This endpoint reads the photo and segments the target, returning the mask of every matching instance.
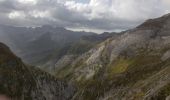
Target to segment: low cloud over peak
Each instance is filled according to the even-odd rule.
[[[170,4],[169,0],[139,0],[141,1],[133,0],[0,0],[0,20],[2,24],[17,26],[37,26],[46,25],[44,24],[59,26],[77,30],[78,29],[91,30],[110,31],[125,30],[134,27],[142,22],[147,19],[150,18],[158,17],[162,15],[170,12]]]

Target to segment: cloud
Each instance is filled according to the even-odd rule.
[[[158,17],[166,13],[170,12],[170,4],[169,0],[139,0],[141,1],[133,0],[0,0],[0,20],[2,24],[22,26],[38,26],[47,24],[52,25],[65,27],[77,30],[77,29],[94,30],[106,30],[110,31],[119,30],[125,30],[134,27],[142,22],[147,19],[150,18]]]
[[[9,18],[12,19],[17,19],[15,18],[21,19],[25,18],[26,14],[25,16],[24,12],[20,11],[22,12],[16,11],[12,11],[14,12],[10,12],[8,15]]]
[[[34,5],[37,4],[37,0],[18,0],[19,3],[24,4]]]

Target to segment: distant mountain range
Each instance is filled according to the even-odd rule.
[[[5,81],[0,82],[0,93],[13,96],[10,97],[25,98],[31,100],[42,100],[43,97],[48,100],[54,100],[59,98],[59,100],[131,100],[170,100],[170,13],[159,18],[154,19],[150,19],[137,27],[136,28],[119,33],[105,33],[97,35],[93,33],[76,32],[69,31],[65,29],[47,27],[43,28],[27,29],[30,30],[34,30],[28,36],[23,34],[27,28],[19,28],[15,32],[20,35],[13,35],[1,34],[0,39],[10,46],[18,54],[23,54],[22,58],[28,63],[37,65],[46,72],[53,74],[52,76],[35,67],[31,67],[22,63],[20,59],[13,55],[5,45],[0,44],[0,74],[2,77],[1,79]],[[47,29],[54,30],[58,33],[55,29],[63,31],[58,32],[65,35],[56,35],[53,31],[43,32]],[[5,30],[12,32],[17,27],[10,29],[9,27]],[[77,35],[70,36],[71,32]],[[35,29],[38,33],[34,36]],[[7,90],[18,91],[16,92],[12,92]],[[20,30],[21,33],[16,32]],[[20,39],[22,35],[23,39]],[[13,85],[10,83],[16,83]],[[4,28],[0,30],[6,29]]]
[[[81,54],[87,51],[95,45],[95,44],[103,41],[111,36],[111,34],[107,33],[101,34],[103,35],[98,35],[94,33],[90,32],[74,32],[61,27],[54,27],[46,25],[45,26],[33,28],[19,27],[8,26],[0,25],[0,41],[8,45],[17,56],[21,57],[25,63],[32,65],[40,66],[42,69],[49,70],[49,71],[54,69],[55,63],[63,56],[67,54],[73,54],[71,53],[77,54]]]
[[[6,44],[11,47],[12,51],[14,52],[20,57],[27,63],[31,64],[35,64],[43,59],[44,59],[51,53],[57,50],[57,49],[61,49],[65,47],[74,43],[80,39],[80,37],[94,34],[96,33],[84,32],[74,32],[61,27],[44,26],[40,27],[32,28],[20,27],[6,26],[0,25],[0,41]]]

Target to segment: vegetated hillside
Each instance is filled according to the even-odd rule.
[[[1,43],[0,44],[0,95],[5,95],[11,99],[12,100],[70,100],[70,99],[73,95],[75,91],[75,88],[71,85],[66,83],[66,82],[59,80],[58,80],[52,76],[36,68],[29,66],[26,65],[10,51],[8,47]]]
[[[85,36],[94,34],[96,33],[86,32],[74,32],[61,27],[54,27],[46,25],[41,27],[30,28],[24,27],[17,27],[0,25],[0,41],[8,45],[12,50],[15,54],[23,59],[23,61],[29,64],[37,65],[38,63],[43,61],[50,53],[64,48],[74,43],[79,40],[82,36]]]
[[[110,38],[94,47],[94,48],[75,59],[71,60],[67,58],[67,59],[59,61],[56,65],[57,68],[61,68],[56,71],[56,76],[71,82],[78,86],[78,90],[72,99],[77,100],[166,100],[170,100],[170,16],[169,14],[159,18],[153,19],[148,20],[141,25],[134,29],[126,31],[115,37]]]

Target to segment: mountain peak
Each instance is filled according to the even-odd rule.
[[[144,22],[144,23],[137,27],[137,28],[142,29],[151,29],[158,30],[162,28],[163,28],[163,26],[169,22],[170,22],[170,14],[167,14],[163,16],[158,18],[153,19],[149,19]]]
[[[170,13],[163,15],[163,17],[170,17]]]
[[[143,24],[139,25],[136,29],[143,30],[149,30],[153,32],[158,36],[169,36],[170,34],[170,14],[167,14],[163,16],[158,18],[146,20]]]

